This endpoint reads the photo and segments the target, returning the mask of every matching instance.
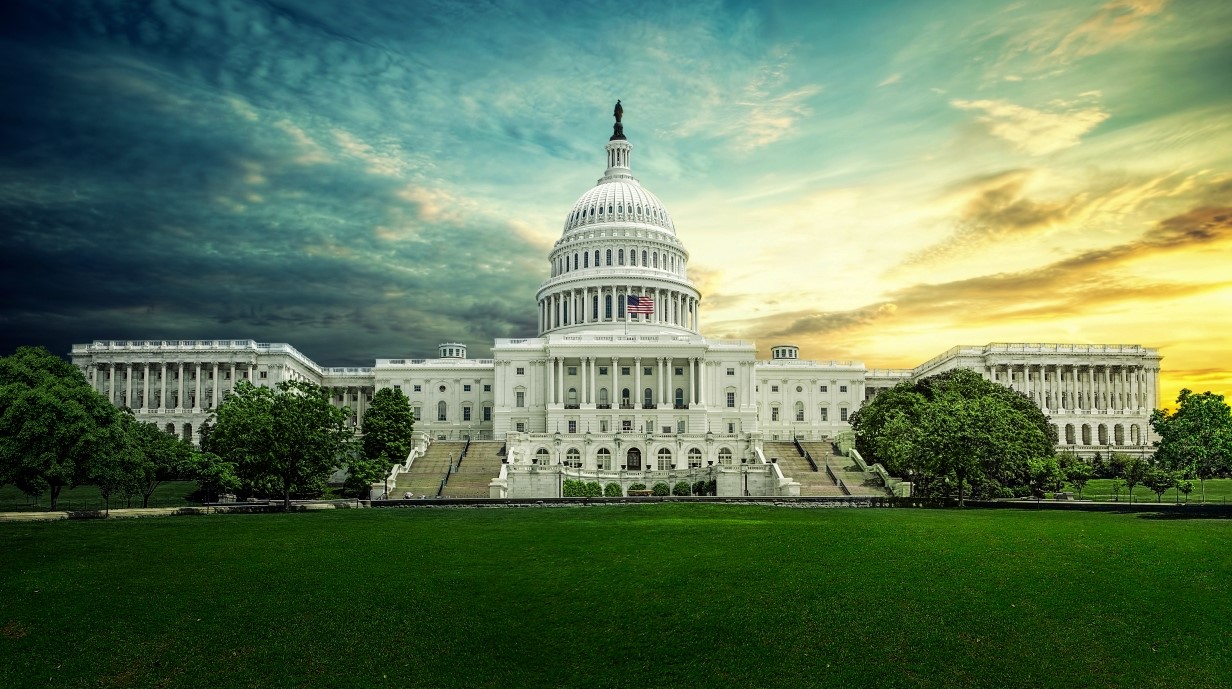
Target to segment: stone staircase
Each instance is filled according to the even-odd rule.
[[[421,496],[436,497],[442,480],[447,474],[451,461],[456,462],[465,446],[464,442],[433,441],[425,454],[415,459],[409,472],[400,473],[389,495],[390,499],[401,499],[405,492],[411,492],[417,499]]]
[[[763,453],[767,460],[776,459],[784,475],[800,483],[800,497],[833,496],[845,495],[825,471],[819,462],[818,471],[814,471],[805,458],[799,452],[793,442],[775,441],[763,441]]]
[[[501,441],[472,441],[469,446],[458,470],[449,476],[441,497],[458,498],[486,498],[490,496],[489,487],[490,481],[499,475],[502,462],[505,457],[505,443]]]
[[[853,496],[886,496],[886,489],[879,477],[869,472],[861,471],[855,461],[838,453],[833,444],[828,442],[802,441],[801,446],[810,453],[822,474],[826,473],[823,464],[828,465],[835,476],[841,479]]]

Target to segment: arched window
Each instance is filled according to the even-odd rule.
[[[618,318],[623,319],[625,316],[625,295],[620,293],[617,297],[617,314]]]
[[[438,402],[438,421],[447,421],[447,403],[443,400]]]
[[[566,404],[571,407],[576,407],[578,403],[578,394],[576,388],[570,388],[567,393],[567,397]]]
[[[636,248],[631,248],[629,256],[630,261],[630,265],[634,266],[638,266],[637,259],[637,252]]]
[[[606,251],[606,265],[611,267],[612,263],[612,252],[609,248]]]
[[[599,297],[597,294],[592,297],[592,303],[591,318],[595,319],[597,314],[599,313]]]
[[[594,216],[595,212],[595,208],[591,206],[589,214],[590,216]]]
[[[583,268],[589,268],[589,253],[584,253],[583,256]]]
[[[550,452],[545,448],[541,447],[537,451],[532,461],[533,464],[546,465],[550,463]]]
[[[645,388],[644,393],[644,408],[649,408],[653,407],[654,403],[653,398],[653,392],[651,388]]]
[[[1088,424],[1083,424],[1081,428],[1081,433],[1082,445],[1091,445],[1091,426]]]
[[[719,449],[718,456],[720,464],[728,465],[732,464],[732,453],[731,448],[723,447]]]
[[[566,465],[572,468],[581,468],[581,456],[579,450],[576,448],[570,448],[566,453]]]
[[[683,388],[676,388],[674,392],[675,402],[675,406],[677,409],[681,409],[685,408],[684,393]]]
[[[1138,424],[1132,424],[1130,427],[1130,434],[1131,444],[1136,445],[1142,444],[1140,428]]]
[[[608,394],[608,388],[600,388],[598,396],[598,403],[602,405],[609,405]]]
[[[639,215],[643,214],[642,213],[642,208],[639,203],[636,207],[636,213]]]
[[[659,268],[659,257],[656,251],[655,253],[652,254],[652,260],[653,268]]]
[[[183,427],[183,439],[186,441],[191,441],[193,435],[192,424],[186,423]]]
[[[1067,424],[1065,428],[1065,444],[1072,445],[1076,444],[1075,428],[1073,424]]]
[[[578,269],[578,255],[576,252],[573,257],[573,268],[574,270]]]
[[[1100,445],[1109,445],[1108,430],[1107,425],[1103,424],[1099,424],[1098,429],[1098,437]]]
[[[687,454],[688,468],[692,469],[701,467],[702,463],[702,454],[700,449],[696,448],[690,448]]]
[[[604,209],[601,205],[598,209],[599,214],[601,215],[604,213]]]
[[[1114,426],[1114,445],[1121,446],[1125,444],[1125,438],[1124,427],[1121,423]]]
[[[618,265],[622,266],[625,264],[624,249],[620,249],[618,252]]]
[[[608,207],[608,212],[609,214],[613,212],[613,208],[610,204]]]
[[[600,251],[595,249],[593,259],[595,267],[600,267]]]
[[[175,425],[172,423],[168,423],[165,428],[165,432],[171,435],[175,435]]]
[[[648,260],[648,252],[643,249],[641,257],[641,266],[646,267],[649,265]]]
[[[621,394],[621,408],[632,408],[630,397],[630,390],[627,388],[623,388]]]
[[[605,295],[605,318],[610,320],[612,317],[612,295],[608,294],[609,295]]]
[[[660,471],[667,471],[672,469],[672,455],[670,449],[666,448],[661,448],[657,454],[657,469]]]
[[[602,470],[611,470],[611,451],[606,448],[600,448],[596,454],[597,469]]]
[[[803,402],[797,401],[795,404],[795,421],[803,421],[805,420],[804,416],[805,412]]]
[[[623,205],[621,204],[617,206],[617,212],[619,213],[623,213]]]

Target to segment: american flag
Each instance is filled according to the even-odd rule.
[[[626,304],[628,313],[633,314],[651,314],[655,311],[653,301],[650,297],[644,296],[640,297],[631,295],[627,297]]]

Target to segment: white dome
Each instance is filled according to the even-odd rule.
[[[643,224],[657,227],[675,233],[671,217],[660,200],[633,179],[610,179],[606,178],[579,198],[566,218],[564,230],[600,223]]]

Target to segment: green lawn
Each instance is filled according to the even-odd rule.
[[[223,515],[106,521],[0,524],[0,687],[110,687],[114,686],[597,687],[1232,687],[1232,595],[1232,521],[1117,514],[1003,510],[812,510],[749,506],[659,504],[584,508],[344,510],[280,515]]]
[[[1117,499],[1112,487],[1112,479],[1091,479],[1082,490],[1082,500],[1113,501]],[[1232,503],[1232,479],[1212,479],[1205,482],[1205,496],[1207,502],[1222,503]],[[1133,494],[1133,502],[1157,502],[1157,495],[1143,485],[1136,485]],[[1202,502],[1201,487],[1197,480],[1193,480],[1193,491],[1188,497],[1189,502]],[[1178,498],[1177,490],[1173,489],[1163,494],[1162,502],[1176,502]],[[1129,502],[1128,490],[1122,485],[1119,497],[1120,501]],[[1066,490],[1073,491],[1077,496],[1077,489],[1068,484]],[[1186,502],[1186,496],[1182,493],[1178,497],[1181,503]]]
[[[80,486],[74,489],[66,489],[61,492],[58,505],[58,510],[103,510],[106,504],[95,486]],[[188,502],[185,497],[197,489],[197,483],[190,481],[173,481],[160,484],[151,497],[149,507],[182,507],[193,503]],[[34,501],[14,486],[0,486],[0,512],[15,511],[46,511],[50,509],[50,496],[46,494]],[[111,508],[120,508],[125,506],[123,497],[113,497]],[[132,507],[141,507],[140,497],[134,497]]]

